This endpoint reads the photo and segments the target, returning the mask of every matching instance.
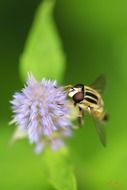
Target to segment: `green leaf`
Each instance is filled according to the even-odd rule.
[[[73,170],[72,164],[70,162],[68,152],[66,148],[64,148],[56,152],[50,151],[52,150],[47,150],[44,155],[44,157],[47,169],[48,177],[50,183],[55,189],[60,190],[76,190],[76,181]]]
[[[65,57],[62,48],[60,39],[54,22],[53,15],[53,10],[55,2],[55,0],[45,0],[40,5],[36,13],[32,28],[31,28],[26,44],[25,48],[20,60],[20,67],[21,75],[24,79],[29,71],[31,71],[36,77],[40,79],[43,77],[54,79],[61,81],[62,79],[65,68]]]

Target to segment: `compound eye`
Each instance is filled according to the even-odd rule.
[[[77,93],[73,96],[73,100],[77,103],[81,102],[84,98],[84,93],[83,92],[79,92]]]

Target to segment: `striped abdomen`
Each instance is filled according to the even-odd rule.
[[[98,93],[93,89],[89,87],[86,87],[85,85],[85,100],[91,104],[97,105],[99,102],[99,98],[100,98]]]

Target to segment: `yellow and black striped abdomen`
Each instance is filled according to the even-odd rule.
[[[93,104],[93,108],[94,107],[98,106],[96,107],[100,106],[99,107],[103,105],[103,102],[101,97],[99,93],[95,90],[90,87],[86,86],[85,87],[85,94],[84,99],[85,97],[86,102],[92,106]]]

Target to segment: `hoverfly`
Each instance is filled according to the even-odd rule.
[[[77,84],[73,86],[71,85],[65,86],[65,90],[67,93],[69,97],[71,97],[74,103],[74,106],[78,107],[78,116],[79,126],[82,126],[84,122],[84,116],[85,112],[88,112],[92,117],[98,134],[101,142],[105,147],[106,143],[106,139],[105,132],[102,124],[108,120],[108,116],[104,109],[104,103],[101,95],[102,95],[103,92],[105,87],[106,81],[104,76],[102,74],[101,76],[96,79],[96,80],[92,85],[88,86],[81,84]]]

